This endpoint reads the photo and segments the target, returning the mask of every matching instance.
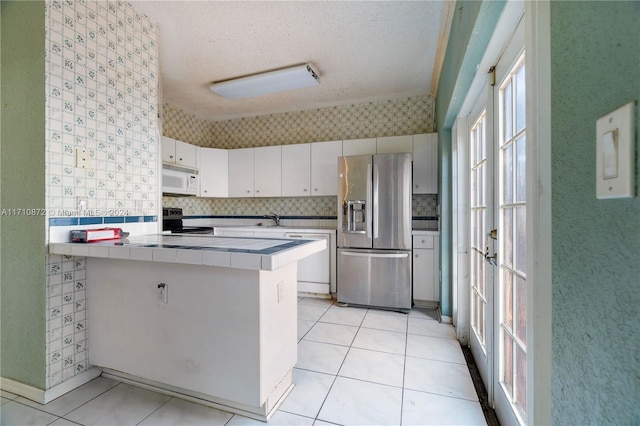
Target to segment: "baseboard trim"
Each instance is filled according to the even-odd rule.
[[[0,389],[15,394],[43,405],[83,385],[101,375],[102,371],[101,368],[93,367],[88,370],[66,381],[47,390],[43,390],[5,377],[0,377]]]
[[[274,404],[265,403],[262,407],[258,408],[196,392],[146,379],[108,368],[104,368],[102,372],[102,377],[121,382],[155,392],[179,398],[185,400],[257,420],[267,422],[277,410],[294,387],[292,380],[292,372],[289,372],[283,381],[277,386],[282,388],[274,395],[277,399]]]

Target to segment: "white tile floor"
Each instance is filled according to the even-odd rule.
[[[459,344],[455,339],[453,327],[434,320],[432,311],[413,309],[409,315],[391,312],[339,306],[329,300],[305,298],[299,301],[298,316],[298,362],[294,371],[295,387],[268,424],[278,425],[426,425],[430,424],[487,425]],[[3,391],[0,408],[2,425],[258,425],[263,423],[100,377],[44,406]]]

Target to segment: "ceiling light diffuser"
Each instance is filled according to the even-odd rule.
[[[317,73],[311,64],[300,65],[248,76],[214,83],[210,85],[210,89],[214,92],[226,98],[233,99],[238,99],[259,96],[267,94],[307,87],[315,86],[319,84],[319,78]]]

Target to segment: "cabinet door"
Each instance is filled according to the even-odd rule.
[[[372,154],[376,154],[376,138],[369,138],[365,139],[344,140],[343,143],[342,155],[347,156],[357,155]]]
[[[434,249],[413,249],[413,300],[434,301],[438,301],[434,277]]]
[[[253,197],[254,193],[254,148],[244,148],[242,149],[236,149],[228,151],[229,167],[229,197]]]
[[[405,135],[403,136],[399,136],[383,137],[377,138],[376,145],[377,146],[376,151],[378,153],[399,153],[412,152],[412,135]]]
[[[175,164],[175,139],[170,138],[166,136],[162,136],[162,162],[168,163]]]
[[[197,152],[197,166],[199,170],[200,180],[200,197],[228,197],[228,151],[223,149],[206,148],[198,147]]]
[[[193,145],[181,141],[175,140],[175,164],[187,167],[196,168],[197,166],[197,147]]]
[[[295,144],[293,145],[286,145],[282,146],[282,196],[310,196],[310,144]]]
[[[432,134],[425,134],[413,135],[413,194],[438,194],[438,146],[437,133]]]
[[[342,154],[342,141],[330,141],[326,142],[311,143],[311,195],[316,196],[337,195],[337,165],[338,159]]]
[[[281,146],[271,146],[267,147],[262,147],[254,148],[254,197],[277,197],[281,196]]]

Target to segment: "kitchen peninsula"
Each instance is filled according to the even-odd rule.
[[[273,238],[241,238],[200,235],[151,235],[91,244],[50,243],[49,253],[88,257],[86,275],[88,291],[89,353],[90,364],[103,368],[103,375],[266,421],[292,388],[292,369],[297,361],[297,261],[326,248],[325,240],[289,240]]]

